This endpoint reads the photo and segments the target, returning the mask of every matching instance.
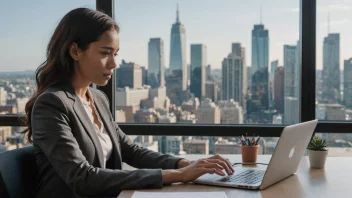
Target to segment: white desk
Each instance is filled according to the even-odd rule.
[[[273,198],[277,197],[284,198],[298,198],[302,197],[331,198],[340,198],[352,197],[352,158],[332,157],[327,158],[325,169],[309,169],[309,161],[307,157],[303,157],[302,161],[296,174],[262,191],[257,191],[231,188],[200,185],[191,183],[187,184],[178,183],[170,186],[166,186],[161,189],[149,189],[145,190],[141,189],[137,191],[152,192],[188,192],[221,191],[225,191],[229,198],[262,198],[260,197]],[[231,162],[241,162],[241,155],[223,155],[231,160]],[[119,196],[119,198],[130,198],[135,190],[125,190]],[[259,155],[257,161],[265,163],[269,161],[271,156]],[[186,158],[192,160],[207,157],[200,155],[187,155]]]

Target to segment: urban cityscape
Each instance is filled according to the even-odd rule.
[[[261,20],[259,24],[254,24],[251,33],[251,51],[246,51],[246,47],[240,42],[227,43],[230,50],[223,58],[220,70],[207,63],[208,51],[206,43],[186,43],[187,30],[180,17],[180,11],[177,5],[174,22],[171,21],[170,38],[151,37],[146,43],[148,47],[148,65],[141,65],[133,60],[122,60],[119,66],[115,71],[116,75],[115,122],[120,123],[173,124],[267,124],[289,125],[300,122],[300,114],[301,42],[298,37],[295,45],[287,44],[282,45],[283,65],[280,65],[278,60],[269,60],[270,31]],[[323,55],[322,70],[316,69],[316,118],[320,120],[334,120],[343,121],[352,120],[352,57],[340,64],[340,48],[341,34],[328,32],[323,41]],[[192,154],[234,154],[241,153],[238,137],[172,136],[147,136],[129,136],[133,141],[141,146],[152,150],[175,155]],[[0,72],[0,114],[24,114],[25,104],[35,91],[34,71],[22,72]],[[19,133],[24,127],[0,127],[0,152],[15,149],[29,144]],[[352,134],[339,134],[325,133],[320,135],[328,140],[331,148],[340,148],[335,151],[336,155],[345,155],[352,147]],[[275,148],[278,138],[262,138],[260,142],[261,147],[260,154],[271,154]],[[247,64],[246,53],[251,55],[251,65]],[[164,39],[170,39],[170,46],[164,45]],[[166,46],[171,50],[169,54],[163,53]],[[344,70],[339,70],[342,63]],[[164,61],[167,55],[169,62]]]

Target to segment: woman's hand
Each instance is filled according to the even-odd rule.
[[[219,155],[214,155],[214,156],[207,158],[202,159],[192,162],[184,160],[183,162],[179,161],[178,165],[182,166],[188,164],[188,165],[176,170],[166,170],[163,174],[163,183],[182,182],[187,182],[192,181],[203,175],[207,173],[220,175],[221,176],[226,176],[223,172],[224,169],[227,173],[227,174],[231,175],[234,173],[234,169],[233,169],[231,164],[228,160],[224,158]]]

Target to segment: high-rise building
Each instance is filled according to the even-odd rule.
[[[251,89],[251,82],[252,78],[251,73],[251,67],[249,66],[246,67],[247,74],[246,79],[247,77],[247,86],[246,89],[248,93]]]
[[[165,85],[165,73],[164,52],[164,43],[162,39],[160,38],[151,38],[148,44],[148,85],[149,85],[153,88],[164,87]]]
[[[201,103],[196,112],[197,123],[204,124],[220,124],[220,111],[219,107],[216,106],[215,103],[210,100],[211,99],[205,98]]]
[[[185,29],[184,25],[180,23],[179,16],[179,10],[177,6],[177,11],[176,22],[172,25],[170,41],[170,64],[171,74],[174,74],[181,79],[180,89],[182,90],[186,90],[187,88],[187,74],[186,51],[186,36]]]
[[[122,88],[126,87],[133,88],[138,88],[142,87],[142,71],[141,67],[137,64],[133,63],[132,62],[128,63],[123,60],[122,59],[122,63],[119,68],[116,69],[117,76],[116,79],[117,83],[117,87]]]
[[[228,56],[228,57],[223,59],[222,64],[222,100],[228,100],[233,99],[238,102],[241,106],[245,106],[245,97],[247,89],[247,85],[246,72],[247,72],[245,64],[245,58],[244,49],[240,43],[232,43],[232,52]]]
[[[211,66],[209,63],[206,68],[206,81],[213,81],[211,71]]]
[[[274,81],[275,73],[276,69],[279,65],[279,61],[277,60],[275,60],[271,62],[270,70],[269,79],[270,82]]]
[[[278,62],[279,64],[278,60],[274,60],[276,61],[272,61],[271,63],[269,77],[269,105],[271,109],[274,107],[274,80],[276,68],[278,67]]]
[[[257,24],[259,25],[254,25],[254,29],[252,31],[252,66],[251,64],[252,70],[252,75],[260,68],[268,67],[269,61],[269,31],[265,28],[263,24]]]
[[[325,103],[336,103],[340,101],[340,34],[336,33],[330,34],[324,38],[323,47],[323,70],[322,74],[323,80],[323,89],[322,98]]]
[[[298,107],[298,98],[296,97],[285,97],[284,106],[284,124],[295,124],[299,122],[299,111],[300,109]]]
[[[285,76],[284,74],[285,90],[285,97],[298,97],[294,94],[296,93],[296,89],[298,89],[296,79],[296,67],[295,69],[296,64],[296,60],[297,46],[285,45],[284,46],[284,68]]]
[[[212,101],[217,102],[218,100],[218,90],[219,88],[217,83],[215,82],[207,82],[205,88],[206,86],[206,98],[210,98]]]
[[[296,72],[298,71],[296,67],[299,66],[296,64],[297,58],[297,46],[285,45],[284,46],[284,101],[284,123],[287,124],[295,124],[299,122],[299,109],[298,90],[299,89],[297,79],[297,75],[300,75]]]
[[[278,67],[275,72],[274,83],[274,97],[275,107],[278,113],[283,114],[284,112],[284,68],[282,67]]]
[[[197,97],[201,100],[204,99],[205,93],[206,72],[207,50],[207,49],[206,45],[202,44],[192,44],[191,47],[191,77],[190,82],[191,80],[190,88],[191,92]]]
[[[142,85],[148,85],[148,70],[143,66],[141,66],[142,74]]]
[[[252,49],[251,82],[251,96],[252,94],[251,101],[252,99],[251,111],[264,110],[268,109],[269,105],[268,80],[268,75],[269,53],[269,30],[265,29],[264,24],[255,24],[252,33]]]
[[[348,108],[352,108],[352,58],[349,59],[344,61],[344,87],[343,89],[344,93],[343,95],[344,99],[344,103]]]

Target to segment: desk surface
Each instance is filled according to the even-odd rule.
[[[326,198],[351,197],[352,191],[352,158],[332,157],[327,158],[327,161],[324,169],[310,169],[309,165],[309,161],[307,157],[303,157],[298,170],[294,175],[264,190],[260,191],[247,190],[241,189],[200,185],[191,183],[187,184],[178,183],[170,186],[166,186],[161,189],[138,190],[136,191],[151,192],[200,192],[223,191],[226,193],[229,198],[260,198],[265,197],[269,198],[282,197],[288,198],[313,197]],[[131,198],[134,190],[125,190],[120,194],[119,198]],[[241,160],[239,155],[224,155],[233,162],[240,162]],[[267,156],[258,156],[258,162],[269,162],[271,156]],[[202,158],[205,156],[197,155],[187,155],[186,158],[192,160]]]

